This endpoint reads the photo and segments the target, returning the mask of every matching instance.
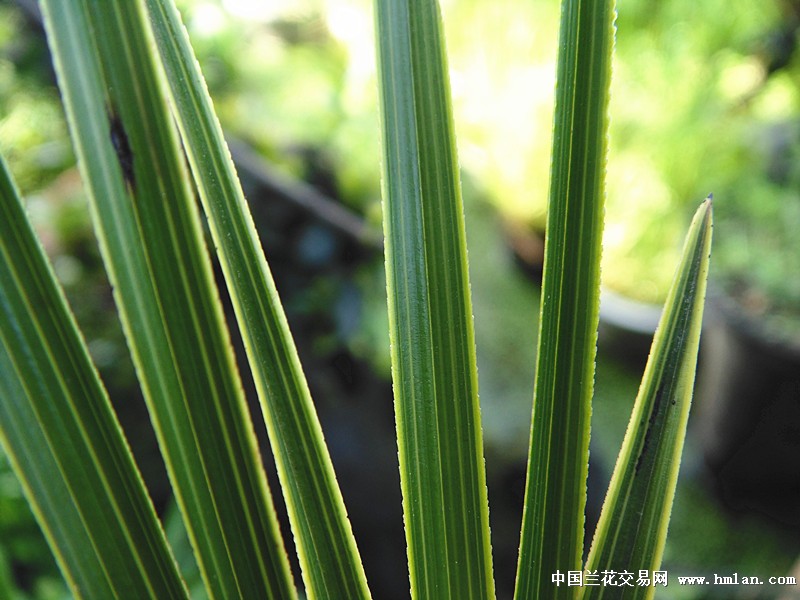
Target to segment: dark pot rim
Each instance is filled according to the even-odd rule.
[[[791,361],[800,362],[800,340],[796,337],[782,336],[772,327],[768,323],[768,319],[750,312],[738,301],[724,290],[721,286],[709,284],[706,310],[722,321],[744,342],[754,346],[758,350]]]
[[[647,335],[652,336],[656,331],[663,309],[662,305],[644,302],[629,297],[602,285],[600,295],[599,319],[603,324],[639,335]]]

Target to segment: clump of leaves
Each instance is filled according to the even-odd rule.
[[[50,43],[106,269],[114,285],[118,311],[207,595],[211,598],[296,597],[296,591],[243,396],[211,270],[194,191],[199,195],[234,308],[274,454],[307,597],[366,598],[370,593],[322,433],[286,320],[211,104],[177,12],[170,0],[42,0]],[[441,18],[436,0],[394,0],[376,3],[383,137],[384,227],[397,435],[412,597],[486,598],[494,594],[464,222]],[[0,391],[0,438],[73,593],[80,598],[182,598],[188,594],[106,394],[4,166],[0,178]],[[573,589],[556,585],[554,573],[583,569],[583,519],[595,350],[614,5],[609,1],[564,0],[563,6],[546,253],[528,479],[516,587],[516,598],[573,597]],[[586,568],[656,570],[660,563],[691,397],[708,265],[712,211],[708,200],[697,211],[654,345]],[[652,596],[655,588],[632,588],[631,597]]]

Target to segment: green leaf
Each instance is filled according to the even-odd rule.
[[[42,0],[42,6],[79,163],[90,193],[93,214],[104,260],[115,290],[115,299],[177,499],[210,597],[215,598],[291,598],[295,594],[224,322],[178,137],[166,98],[166,86],[142,0]]]
[[[231,295],[260,399],[293,530],[307,591],[316,598],[369,598],[365,576],[316,413],[279,298],[209,97],[180,18],[171,0],[147,0],[154,31],[167,73],[170,89],[186,151]]]
[[[563,0],[557,73],[554,133],[539,338],[530,449],[515,598],[571,597],[572,589],[553,589],[550,576],[557,571],[578,570],[581,565],[589,435],[599,303],[599,261],[601,244],[608,121],[608,105],[613,34],[614,0]]]
[[[0,159],[0,399],[0,440],[74,595],[80,598],[188,598],[154,511],[108,399],[53,274],[29,224],[4,162]]]
[[[16,591],[16,587],[14,584],[10,566],[3,547],[0,543],[0,597],[14,600],[18,598],[19,596]]]
[[[486,598],[494,595],[488,527],[488,514],[478,398],[473,327],[466,258],[464,223],[441,18],[436,0],[382,0],[376,2],[383,137],[384,226],[386,237],[386,262],[397,430],[412,592],[414,598]]]
[[[680,264],[659,323],[641,385],[605,501],[585,569],[600,572],[604,570],[627,571],[636,574],[641,570],[656,571],[660,566],[677,479],[693,389],[708,272],[712,233],[712,206],[709,198],[699,208],[690,227]],[[656,587],[585,587],[583,598],[622,598],[629,599],[652,598]]]

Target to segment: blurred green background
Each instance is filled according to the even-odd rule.
[[[587,518],[591,534],[637,390],[653,326],[677,262],[684,233],[697,204],[712,191],[716,202],[711,294],[701,359],[701,374],[663,567],[671,576],[657,598],[776,598],[796,588],[710,590],[677,585],[677,575],[787,575],[800,553],[800,54],[797,50],[800,3],[794,0],[725,1],[721,0],[618,0],[617,41],[613,75],[601,318]],[[383,267],[380,243],[380,167],[372,17],[369,0],[179,0],[180,7],[237,164],[310,381],[376,598],[408,598],[393,423]],[[554,0],[443,0],[455,113],[463,175],[497,583],[500,598],[511,597],[530,419],[546,201],[559,3]],[[156,503],[177,540],[181,534],[92,231],[35,2],[4,0],[0,2],[0,148],[26,197],[27,206],[115,404]],[[15,588],[13,598],[66,598],[66,591],[9,466],[0,455],[0,590]],[[758,358],[726,357],[732,347],[740,354],[753,341]],[[255,422],[270,462],[257,410]],[[184,543],[178,559],[192,563]]]

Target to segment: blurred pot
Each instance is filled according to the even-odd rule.
[[[662,312],[662,306],[641,302],[621,295],[606,288],[602,288],[600,298],[598,343],[605,349],[634,366],[643,368],[648,358],[654,334]]]
[[[707,311],[709,318],[705,325],[701,342],[702,361],[698,377],[696,417],[693,430],[714,480],[715,488],[723,502],[732,509],[757,511],[788,525],[800,526],[800,344],[778,339],[770,333],[764,321],[749,314],[733,299],[719,292],[709,295]]]
[[[544,252],[544,231],[529,226],[511,221],[507,221],[504,225],[504,230],[507,243],[512,252],[516,264],[526,276],[536,283],[541,284],[543,272]]]

